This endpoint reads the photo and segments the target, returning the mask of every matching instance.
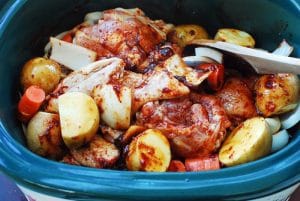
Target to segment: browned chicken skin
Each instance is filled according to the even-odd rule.
[[[85,147],[79,148],[81,149],[76,149],[70,150],[70,156],[63,159],[63,162],[74,164],[78,164],[85,166],[99,168],[112,167],[119,158],[120,154],[120,153],[116,146],[112,143],[108,142],[101,137],[99,136],[95,136],[95,137],[90,143],[90,144]],[[69,157],[72,156],[71,158]]]
[[[184,157],[191,157],[211,154],[220,146],[226,135],[226,128],[230,127],[230,122],[227,117],[225,111],[217,98],[209,95],[204,95],[192,94],[190,97],[163,101],[160,104],[158,101],[145,104],[137,115],[137,124],[139,124],[149,128],[155,128],[161,130],[171,142],[172,150],[178,155]]]
[[[99,57],[107,57],[116,56],[122,58],[127,63],[129,67],[135,67],[141,64],[147,57],[149,53],[155,49],[155,46],[166,40],[166,33],[170,26],[161,21],[153,21],[146,17],[140,9],[131,9],[127,10],[123,9],[111,9],[103,12],[103,16],[96,25],[86,27],[82,28],[78,34],[76,34],[75,40],[76,44],[80,45],[89,49],[96,51]]]
[[[222,89],[215,95],[220,98],[222,104],[227,114],[235,126],[244,120],[252,117],[257,116],[257,113],[252,93],[245,82],[242,79],[238,78],[229,78],[225,83]]]

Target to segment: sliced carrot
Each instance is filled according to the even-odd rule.
[[[220,169],[220,163],[217,155],[212,155],[212,156],[193,158],[189,158],[185,160],[185,163],[186,171],[198,171],[213,170]]]
[[[168,168],[168,171],[171,172],[185,172],[186,170],[185,166],[181,161],[177,160],[171,160],[170,164]]]
[[[73,41],[73,37],[71,33],[67,33],[67,34],[63,36],[62,40],[67,42],[72,43]]]
[[[205,64],[201,64],[196,68],[203,70],[208,70],[212,71],[212,72],[207,79],[209,85],[211,89],[212,89],[216,91],[220,90],[222,88],[224,81],[224,67],[222,64],[210,63],[203,63]]]
[[[21,119],[25,120],[31,118],[39,109],[41,105],[45,99],[45,94],[44,90],[36,86],[33,85],[26,89],[26,90],[24,94],[19,102],[18,106],[18,110],[21,116]]]

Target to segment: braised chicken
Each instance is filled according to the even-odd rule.
[[[70,156],[71,154],[72,158],[69,157],[65,158],[65,162],[69,161],[73,163],[91,167],[99,168],[112,167],[118,159],[120,155],[119,151],[115,145],[109,142],[98,136],[96,136],[90,143],[88,146],[80,148],[81,149],[74,149],[70,151]]]
[[[229,78],[225,83],[225,84],[221,90],[215,95],[220,98],[222,104],[227,114],[234,124],[234,125],[238,125],[240,123],[244,120],[258,115],[256,109],[252,93],[245,82],[242,79],[238,78]]]
[[[151,128],[155,128],[161,130],[167,137],[170,140],[172,148],[177,155],[184,157],[191,157],[211,154],[219,148],[226,135],[226,130],[231,124],[219,100],[215,97],[208,95],[202,95],[192,94],[189,99],[188,97],[179,99],[166,100],[161,102],[149,102],[144,105],[139,113],[137,113],[137,121],[138,125],[142,125]]]
[[[228,158],[235,163],[221,162],[226,165],[257,159],[271,151],[272,130],[276,133],[283,125],[278,118],[263,118],[289,111],[296,107],[298,101],[299,81],[297,75],[285,74],[280,80],[272,79],[277,75],[246,75],[242,78],[240,73],[229,69],[232,66],[225,62],[224,52],[206,47],[195,47],[195,56],[191,56],[185,47],[196,41],[208,38],[208,34],[200,25],[180,25],[176,27],[161,20],[151,20],[139,8],[131,9],[116,8],[99,12],[88,13],[84,22],[72,29],[50,39],[50,43],[46,46],[44,58],[35,57],[34,62],[28,62],[21,76],[21,82],[24,93],[18,105],[18,114],[26,129],[26,137],[29,149],[38,154],[49,158],[61,152],[56,159],[69,164],[100,168],[124,169],[136,171],[196,171],[217,169],[221,167],[220,159]],[[278,102],[283,110],[279,113],[273,113],[257,118],[258,114],[264,114],[262,108],[257,112],[259,100],[271,107],[270,101]],[[244,35],[235,34],[238,30],[230,29],[225,34],[227,39],[233,36],[236,41],[243,40]],[[57,80],[49,87],[35,80],[51,81],[54,76]],[[48,128],[55,128],[55,140],[48,140],[53,138]],[[49,147],[59,147],[63,150],[48,151]],[[240,152],[243,160],[235,159]],[[54,127],[50,123],[54,118],[56,123]],[[51,70],[54,65],[56,69],[56,74]],[[276,96],[280,101],[269,99]],[[236,145],[239,149],[234,149],[231,145]],[[284,94],[285,100],[279,96]],[[42,112],[44,119],[39,117]],[[237,132],[239,137],[233,137]],[[246,147],[239,148],[241,144]]]
[[[124,9],[118,8],[104,11],[102,17],[96,25],[82,28],[75,36],[75,43],[79,45],[95,51],[98,55],[98,57],[106,57],[117,56],[123,59],[127,64],[129,68],[139,66],[147,57],[150,52],[154,50],[156,46],[166,40],[166,34],[172,26],[165,24],[162,20],[154,21],[150,20],[140,9]]]
[[[94,87],[100,85],[110,82],[115,79],[119,79],[123,75],[124,67],[125,65],[123,61],[117,58],[110,58],[112,59],[101,60],[71,73],[65,78],[61,82],[58,86],[48,97],[48,103],[46,107],[46,111],[53,112],[58,112],[57,101],[58,96],[63,94],[67,92],[71,92],[73,91],[86,93],[86,94],[90,95]]]

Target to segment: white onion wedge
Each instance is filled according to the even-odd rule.
[[[288,129],[296,125],[300,120],[300,104],[298,103],[297,107],[292,111],[288,113],[286,113],[280,116],[281,123],[283,128],[286,129]]]
[[[51,45],[50,40],[46,45],[44,49],[44,52],[46,56],[48,55],[51,49]],[[68,32],[69,34],[69,31],[65,31],[55,36],[55,38],[60,39],[62,39]]]
[[[121,86],[115,86],[108,84],[100,86],[99,84],[93,91],[93,96],[100,110],[101,119],[109,126],[114,129],[125,129],[129,128],[130,124],[131,110],[131,103],[132,99],[131,90],[129,87]]]
[[[275,152],[281,149],[288,144],[289,139],[289,135],[287,131],[287,130],[283,129],[285,130],[282,130],[277,133],[272,135],[272,148],[271,152]]]
[[[281,123],[279,118],[278,117],[275,117],[271,118],[265,118],[265,120],[267,123],[269,127],[271,135],[272,134],[273,134],[279,131],[280,127],[281,127]]]
[[[50,58],[59,63],[71,69],[72,70],[77,70],[95,61],[96,59],[97,53],[93,51],[77,45],[70,43],[51,37],[50,39],[51,47],[52,45],[52,50]]]
[[[211,48],[205,47],[199,47],[195,48],[195,56],[200,57],[204,57],[209,58],[219,63],[223,63],[223,54],[221,52]]]
[[[204,63],[214,63],[215,61],[209,58],[201,56],[186,56],[188,57],[184,57],[182,58],[187,65],[191,67],[196,67],[201,64]]]
[[[272,53],[277,55],[286,56],[290,56],[290,55],[292,52],[294,48],[287,43],[286,40],[283,40],[280,44],[278,48],[275,49]]]
[[[91,12],[86,14],[84,18],[84,21],[92,25],[96,24],[103,15],[103,12],[97,11],[95,12]]]

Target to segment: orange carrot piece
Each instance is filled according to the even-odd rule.
[[[24,94],[19,102],[18,106],[18,110],[23,120],[24,119],[28,119],[32,117],[39,109],[41,105],[45,99],[45,94],[44,90],[38,87],[33,85],[26,89],[26,90]]]
[[[181,161],[177,160],[171,160],[170,164],[168,168],[168,171],[171,172],[185,172],[186,170],[185,166],[184,165]]]
[[[220,163],[217,155],[212,155],[212,156],[193,158],[189,158],[185,160],[185,163],[186,171],[198,171],[213,170],[220,169]]]

